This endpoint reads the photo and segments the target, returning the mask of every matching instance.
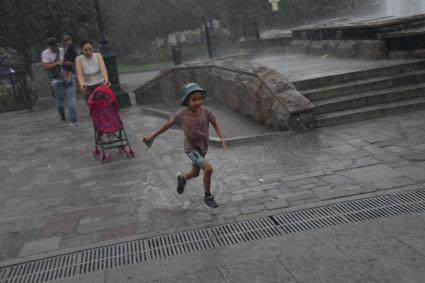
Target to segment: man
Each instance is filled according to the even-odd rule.
[[[77,121],[76,100],[76,90],[74,81],[71,74],[64,69],[64,57],[65,53],[63,48],[58,48],[58,42],[56,38],[48,38],[46,41],[47,48],[41,53],[41,58],[43,69],[47,71],[51,80],[52,87],[57,103],[58,111],[62,121],[66,120],[64,106],[65,96],[67,99],[69,117],[72,125],[78,125]]]

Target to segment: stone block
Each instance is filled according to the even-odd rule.
[[[284,199],[278,199],[273,201],[267,202],[264,204],[267,209],[271,210],[281,208],[289,207],[291,205]]]
[[[243,198],[244,198],[242,194],[238,194],[240,195],[232,195],[231,197],[231,201],[236,202],[243,200]]]
[[[373,191],[376,189],[373,187],[363,187],[356,185],[351,185],[353,186],[339,187],[333,188],[329,187],[325,187],[319,188],[313,190],[321,200],[326,200],[355,195],[357,195]]]
[[[425,269],[423,268],[425,261],[423,254],[417,251],[396,238],[392,237],[387,237],[384,242],[382,239],[354,242],[348,242],[343,245],[339,245],[338,250],[350,258],[351,261],[365,271],[370,280],[382,282],[422,282],[425,275]]]
[[[372,181],[389,178],[399,177],[403,175],[399,172],[386,165],[372,165],[374,166],[369,166],[361,168],[353,169],[339,172],[344,176],[349,177],[362,182]]]
[[[135,92],[136,99],[138,104],[157,104],[169,102],[177,102],[177,93],[182,86],[189,81],[197,81],[222,103],[228,105],[231,109],[253,118],[258,122],[272,128],[286,129],[290,126],[302,128],[308,128],[311,123],[314,105],[296,90],[294,86],[283,76],[279,73],[263,66],[257,66],[247,61],[236,61],[228,59],[221,61],[211,61],[207,63],[202,63],[176,67],[162,72],[155,78],[139,88]],[[304,127],[304,123],[309,124]]]
[[[411,179],[407,177],[403,176],[401,177],[393,178],[383,179],[372,182],[373,185],[380,189],[385,190],[383,189],[388,189],[405,186],[414,184],[415,182]]]
[[[387,57],[387,48],[385,42],[380,40],[363,40],[358,42],[358,56],[362,58],[371,59],[383,59]]]
[[[395,169],[405,175],[414,180],[425,180],[425,169],[415,166],[411,166],[402,168]]]
[[[242,204],[241,209],[240,207],[241,214],[245,215],[248,214],[256,213],[261,211],[265,209],[264,205],[246,205]]]
[[[22,257],[25,256],[34,255],[51,251],[59,249],[62,238],[60,237],[51,237],[53,238],[48,238],[31,241],[25,242],[25,243],[21,250],[19,255]]]
[[[344,176],[340,174],[335,174],[327,176],[326,176],[321,179],[331,184],[335,185],[352,184],[356,182],[357,181],[353,179],[346,176]]]

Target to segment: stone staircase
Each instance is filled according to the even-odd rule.
[[[321,127],[330,126],[364,120],[418,110],[425,109],[425,61],[417,61],[413,62],[379,68],[329,76],[294,82],[295,87],[316,106],[315,113],[314,127]]]

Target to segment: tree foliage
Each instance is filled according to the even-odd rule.
[[[269,0],[136,0],[104,0],[104,6],[110,22],[108,33],[114,46],[114,50],[118,50],[123,54],[128,54],[133,48],[148,47],[154,39],[164,37],[170,33],[198,28],[207,21],[213,18],[221,21],[222,25],[228,27],[235,39],[241,36],[242,26],[247,22],[257,21],[262,29],[272,27],[291,27],[308,23],[327,18],[349,14],[356,10],[358,15],[367,12],[376,12],[382,0],[281,0],[279,4],[280,8],[277,13],[272,13]]]
[[[146,0],[123,0],[119,1],[111,0],[104,0],[106,12],[109,21],[109,26],[107,32],[114,46],[114,50],[118,50],[122,53],[130,52],[131,48],[150,47],[152,41],[157,38],[163,38],[170,33],[199,28],[204,23],[211,18],[218,18],[222,9],[224,0],[162,0],[158,1]]]
[[[123,54],[130,54],[134,49],[147,48],[151,47],[151,42],[157,38],[163,38],[170,33],[199,28],[211,19],[220,20],[221,24],[228,28],[235,39],[240,38],[242,27],[245,23],[256,21],[260,24],[260,29],[280,26],[286,28],[313,22],[319,20],[355,12],[360,16],[367,12],[376,11],[383,0],[281,0],[279,4],[280,10],[273,14],[268,0],[99,0],[105,23],[106,36],[111,40],[113,50]],[[45,38],[52,35],[60,38],[64,33],[71,34],[76,41],[85,37],[95,40],[99,37],[93,0],[0,0],[0,47],[16,53],[23,57],[28,65],[33,61],[39,61],[39,53],[44,47]]]
[[[9,52],[22,57],[28,71],[30,64],[34,61],[39,61],[40,52],[45,46],[44,42],[47,37],[55,36],[60,40],[63,34],[70,34],[77,38],[96,35],[97,29],[94,13],[94,5],[90,5],[91,1],[85,0],[12,0],[0,0],[0,46]]]

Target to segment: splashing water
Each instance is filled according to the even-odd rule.
[[[398,0],[388,0],[384,1],[386,2],[387,15],[393,16],[397,16],[401,15],[401,2]]]
[[[425,1],[423,0],[385,0],[386,10],[386,14],[390,16],[403,16],[417,14],[425,13]]]

